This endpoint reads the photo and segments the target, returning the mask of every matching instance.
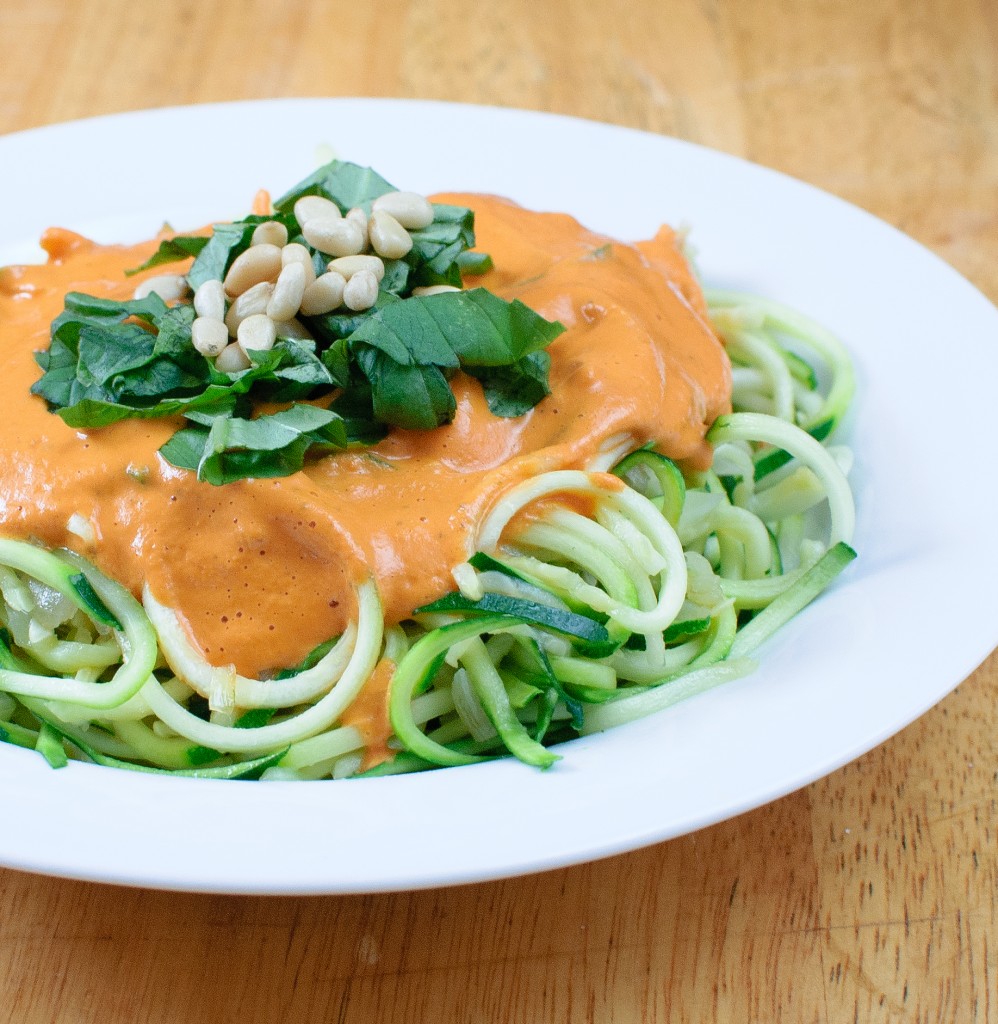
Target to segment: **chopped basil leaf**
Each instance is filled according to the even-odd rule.
[[[210,239],[197,256],[187,276],[191,288],[195,290],[205,281],[211,279],[224,280],[228,270],[236,258],[250,246],[253,233],[259,224],[271,220],[280,221],[293,236],[298,230],[297,222],[290,216],[275,215],[271,216],[251,215],[240,221],[214,225]]]
[[[524,414],[550,393],[548,381],[550,356],[546,351],[535,351],[508,365],[496,367],[466,367],[467,372],[481,381],[489,408],[494,415],[504,417],[516,417]]]
[[[456,410],[456,399],[445,376],[437,365],[405,365],[395,361],[383,352],[375,348],[362,347],[357,354],[359,365],[370,380],[374,415],[377,420],[405,429],[430,429],[452,421]]]
[[[274,680],[283,680],[292,678],[314,667],[332,650],[339,641],[340,637],[333,637],[320,643],[307,654],[299,665],[289,668],[283,669],[274,676]],[[248,712],[241,717],[245,718],[251,713]],[[242,719],[235,724],[240,725]]]
[[[162,240],[156,252],[140,265],[125,271],[126,276],[131,276],[158,266],[178,262],[198,255],[209,243],[209,236],[177,236],[173,238]]]
[[[546,360],[529,359],[564,330],[561,325],[547,321],[518,301],[508,303],[482,288],[463,292],[447,292],[387,305],[370,316],[349,338],[348,344],[372,388],[375,418],[399,427],[425,429],[451,421],[456,405],[444,372],[461,367],[485,380],[490,407],[512,410],[502,415],[519,415],[535,403],[526,401],[528,393],[537,394],[537,400],[546,393]],[[504,367],[512,371],[503,376],[496,371]]]
[[[484,274],[495,268],[491,257],[488,253],[465,251],[458,255],[456,261],[463,274],[475,276]]]
[[[315,317],[302,318],[304,322],[316,338],[319,343],[332,345],[338,341],[344,341],[369,319],[390,304],[400,301],[400,297],[382,288],[373,306],[369,309],[361,312],[339,311]],[[326,363],[325,354],[323,358]]]
[[[465,208],[442,204],[434,204],[435,219],[428,227],[410,232],[414,246],[404,260],[413,268],[412,281],[413,286],[427,286],[443,284],[459,287],[461,283],[461,270],[457,262],[460,254],[475,245],[474,212]]]
[[[223,415],[212,418],[210,425],[197,422],[174,435],[159,451],[172,465],[196,471],[199,479],[219,485],[247,478],[265,478],[291,475],[302,468],[306,454],[315,449],[325,452],[346,447],[346,432],[341,418],[333,412],[308,405],[296,404],[287,409],[250,420]]]
[[[153,409],[166,400],[194,395],[203,390],[212,376],[209,366],[190,345],[190,325],[194,314],[191,306],[168,308],[156,294],[143,299],[119,302],[70,293],[66,299],[66,309],[54,322],[50,349],[35,356],[45,373],[30,390],[41,396],[72,426],[100,426],[130,416],[173,414]],[[135,322],[139,318],[158,334]]]
[[[372,202],[382,195],[396,189],[372,169],[341,161],[334,160],[320,168],[274,202],[275,211],[291,214],[296,200],[308,195],[317,195],[333,201],[343,213],[354,207],[361,207],[369,212]]]

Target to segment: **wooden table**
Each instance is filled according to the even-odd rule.
[[[994,656],[949,698],[902,734],[831,777],[763,809],[681,839],[599,863],[512,881],[421,893],[349,898],[228,898],[134,891],[0,872],[0,1020],[21,1024],[316,1021],[729,1022],[998,1021],[998,701],[998,659]],[[787,4],[778,0],[638,0],[614,2],[494,0],[486,4],[185,0],[5,0],[0,9],[0,132],[129,108],[269,96],[366,95],[428,97],[553,110],[676,135],[748,157],[813,182],[875,212],[932,248],[996,300],[998,291],[998,5],[970,0],[874,0]]]

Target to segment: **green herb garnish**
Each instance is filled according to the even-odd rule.
[[[188,422],[159,451],[173,465],[196,471],[199,479],[218,485],[245,478],[284,476],[300,470],[307,458],[325,455],[351,444],[376,442],[391,427],[431,429],[451,421],[457,405],[449,380],[460,369],[480,380],[493,415],[521,416],[548,393],[549,358],[544,349],[563,329],[517,301],[507,302],[481,288],[415,296],[412,289],[436,285],[461,286],[463,272],[484,273],[491,265],[487,255],[471,252],[475,242],[473,211],[462,207],[434,203],[434,221],[410,232],[413,247],[402,259],[387,259],[376,303],[369,309],[298,317],[315,341],[280,336],[271,351],[248,353],[252,365],[235,373],[222,372],[192,347],[191,327],[196,313],[188,302],[169,307],[154,293],[140,300],[116,301],[75,293],[66,296],[64,312],[53,322],[49,347],[35,356],[44,373],[31,389],[73,428],[98,428],[124,419],[184,416]],[[277,201],[273,217],[249,216],[233,223],[215,225],[210,236],[179,236],[163,241],[155,254],[131,273],[193,257],[187,280],[193,290],[209,279],[222,280],[236,258],[250,246],[255,228],[266,219],[280,221],[292,242],[305,243],[293,207],[302,196],[317,195],[335,202],[343,213],[356,206],[370,212],[372,202],[394,188],[371,169],[337,161],[320,168]],[[324,273],[331,257],[312,251],[316,273]],[[260,415],[260,402],[287,404],[288,408]]]

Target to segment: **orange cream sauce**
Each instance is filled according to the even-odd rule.
[[[389,688],[396,665],[391,659],[383,658],[378,663],[359,694],[340,718],[340,725],[356,727],[364,742],[363,760],[358,770],[362,772],[391,759],[395,753],[387,744],[393,733],[389,713]]]
[[[0,373],[6,406],[0,427],[0,534],[78,549],[139,595],[145,581],[159,600],[178,609],[191,637],[210,661],[253,675],[297,663],[318,643],[340,632],[355,610],[353,583],[374,574],[391,623],[454,587],[449,570],[474,550],[476,527],[502,490],[542,470],[584,467],[608,439],[626,436],[637,446],[654,439],[665,453],[694,467],[706,466],[711,454],[703,436],[711,422],[730,407],[730,367],[706,319],[702,299],[669,229],[634,247],[594,234],[566,215],[533,213],[491,196],[448,196],[475,209],[478,248],[491,253],[497,269],[467,285],[483,285],[507,298],[517,298],[568,329],[550,345],[552,394],[522,418],[492,417],[477,382],[459,373],[452,382],[459,405],[454,423],[430,432],[395,431],[375,448],[318,459],[293,477],[211,486],[168,464],[156,453],[180,421],[129,421],[96,430],[70,429],[28,390],[39,375],[32,353],[47,346],[50,321],[61,311],[67,290],[128,298],[138,281],[122,273],[143,260],[155,246],[101,247],[67,231],[52,230],[42,239],[49,256],[47,264],[0,270]],[[90,547],[66,529],[74,512],[90,521],[97,539]]]

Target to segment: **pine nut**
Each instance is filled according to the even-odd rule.
[[[233,302],[225,318],[225,323],[231,337],[236,337],[240,323],[249,316],[265,312],[274,291],[274,285],[268,282],[261,282],[246,291]]]
[[[276,341],[277,334],[274,322],[264,314],[253,314],[240,323],[237,336],[237,342],[244,352],[255,351],[268,351],[273,348]]]
[[[277,335],[279,339],[307,340],[314,340],[313,335],[296,317],[288,320],[274,323],[277,330]]]
[[[413,243],[408,233],[392,215],[382,210],[376,210],[372,214],[369,224],[369,234],[371,246],[377,254],[387,259],[395,259],[403,257],[411,250]]]
[[[237,343],[232,343],[225,347],[215,360],[215,366],[220,372],[234,373],[250,368],[251,362]]]
[[[454,286],[446,285],[435,285],[431,286],[425,286],[412,288],[412,296],[423,297],[450,292],[457,292],[463,290]]]
[[[300,198],[294,205],[294,215],[302,229],[308,221],[319,218],[328,219],[340,219],[342,214],[338,206],[330,200],[319,196],[311,195]]]
[[[434,212],[432,204],[424,197],[416,193],[407,191],[388,192],[374,201],[373,211],[383,211],[393,216],[403,228],[412,229],[425,228],[434,221]]]
[[[288,232],[286,227],[278,221],[268,221],[258,225],[252,235],[251,245],[256,246],[262,244],[271,244],[281,247],[288,243]]]
[[[331,261],[328,266],[328,270],[335,270],[348,280],[356,273],[366,270],[372,272],[379,282],[385,277],[385,264],[379,257],[371,255],[355,255],[337,258]]]
[[[192,322],[192,342],[195,349],[206,357],[213,358],[219,355],[229,342],[228,331],[222,320],[200,315]]]
[[[308,283],[304,265],[293,261],[282,269],[275,285],[274,292],[267,306],[266,313],[271,319],[281,321],[288,320],[298,312],[305,289]]]
[[[195,311],[198,316],[222,321],[225,316],[225,296],[222,281],[215,279],[207,279],[196,290],[193,301]]]
[[[364,248],[363,234],[356,223],[342,219],[335,220],[331,218],[315,218],[308,221],[303,227],[302,232],[307,242],[320,252],[337,257],[359,254]]]
[[[371,271],[361,270],[356,273],[347,281],[343,295],[343,302],[350,310],[359,311],[367,309],[374,305],[378,296],[378,282],[376,277]]]
[[[239,296],[259,283],[276,280],[281,268],[281,249],[272,244],[264,243],[251,247],[238,256],[232,264],[224,280],[225,292],[233,297]]]
[[[307,247],[299,243],[290,243],[282,248],[282,263],[285,267],[293,262],[300,263],[306,268],[306,287],[314,281],[316,277],[312,254]]]
[[[364,210],[355,206],[349,210],[345,216],[346,219],[354,223],[361,229],[364,241],[364,248],[366,249],[369,243],[368,226],[368,216]]]
[[[333,271],[324,274],[319,277],[310,285],[305,290],[300,308],[303,315],[310,316],[322,315],[335,309],[342,304],[346,282],[342,275],[337,272]]]
[[[190,290],[185,277],[181,275],[171,274],[152,276],[141,282],[135,289],[133,297],[138,300],[144,298],[155,292],[164,302],[176,301],[187,296]]]

